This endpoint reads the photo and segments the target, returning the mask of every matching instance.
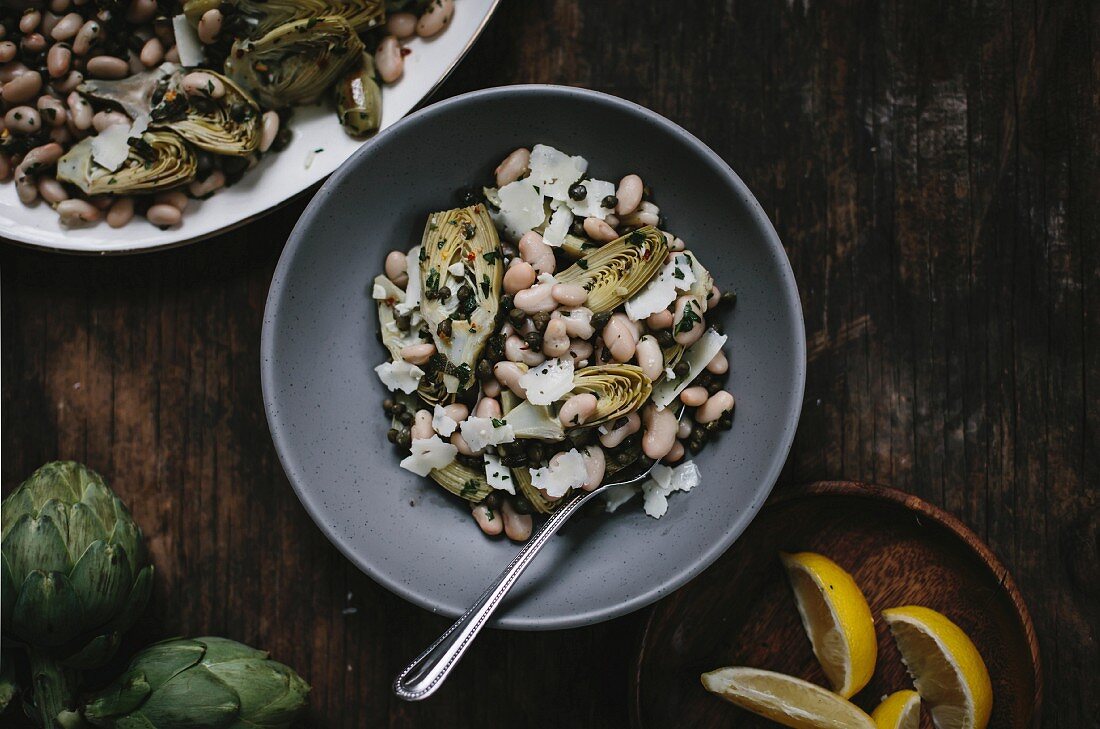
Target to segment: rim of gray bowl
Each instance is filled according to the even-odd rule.
[[[782,294],[796,319],[801,336],[797,338],[794,369],[797,380],[782,439],[777,447],[771,464],[763,478],[759,498],[748,505],[706,552],[659,584],[613,605],[570,615],[545,618],[520,618],[505,616],[493,623],[497,628],[522,630],[553,630],[574,628],[610,620],[639,610],[674,592],[707,568],[735,542],[762,507],[778,479],[794,441],[804,397],[807,368],[804,318],[793,270],[776,231],[755,196],[731,167],[712,149],[684,128],[650,109],[617,96],[583,88],[546,84],[524,84],[495,87],[464,93],[427,106],[403,118],[354,152],[322,185],[296,223],[281,254],[269,288],[262,325],[260,355],[261,385],[267,422],[281,466],[301,504],[328,540],[361,571],[391,592],[424,609],[456,619],[460,614],[429,595],[423,594],[359,557],[339,536],[334,527],[326,523],[312,493],[293,475],[302,471],[289,461],[285,432],[276,413],[273,393],[269,390],[275,360],[273,311],[288,273],[314,219],[323,212],[327,198],[392,134],[461,105],[497,98],[548,93],[611,104],[643,117],[697,149],[713,168],[727,178],[743,199],[750,203],[752,215],[768,243],[784,283]]]

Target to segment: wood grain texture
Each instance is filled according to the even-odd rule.
[[[878,655],[872,680],[850,700],[870,714],[884,696],[913,686],[888,627],[880,616],[885,609],[916,604],[938,610],[962,628],[974,642],[989,671],[995,697],[989,726],[1010,729],[1032,729],[1042,697],[1039,653],[1032,621],[1010,573],[967,527],[943,511],[914,496],[896,490],[847,482],[823,482],[779,491],[738,542],[703,575],[654,608],[647,623],[634,677],[631,707],[636,729],[710,728],[764,729],[775,724],[732,707],[700,689],[700,673],[728,665],[760,667],[829,685],[807,639],[779,552],[812,551],[827,555],[852,575],[868,602],[876,622]],[[927,709],[922,718],[923,729],[934,729]]]
[[[940,505],[972,527],[1013,572],[1032,610],[1048,673],[1044,718],[1047,727],[1086,727],[1100,711],[1091,679],[1100,674],[1100,498],[1100,398],[1100,4],[1086,0],[948,2],[944,0],[599,2],[509,0],[439,97],[511,82],[556,82],[604,90],[647,105],[696,133],[732,165],[758,197],[784,241],[801,290],[811,354],[803,421],[779,487],[821,479],[852,479],[893,485]],[[356,572],[314,528],[288,487],[270,443],[260,399],[258,343],[264,297],[277,258],[303,201],[242,230],[180,250],[120,259],[65,257],[0,247],[2,284],[3,482],[5,493],[46,459],[76,458],[105,473],[145,527],[159,572],[153,605],[130,643],[173,634],[221,634],[266,647],[314,684],[313,726],[618,727],[627,723],[627,675],[644,615],[556,635],[486,634],[442,693],[421,707],[392,700],[387,685],[399,667],[438,634],[447,622],[403,603]]]

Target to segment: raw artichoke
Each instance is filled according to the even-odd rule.
[[[178,134],[165,130],[148,130],[138,138],[130,138],[128,157],[118,170],[112,171],[96,163],[93,158],[95,137],[88,137],[76,144],[58,161],[57,178],[73,184],[89,195],[110,194],[128,194],[167,189],[181,185],[193,179],[197,171],[197,158],[192,148]]]
[[[289,727],[305,713],[310,687],[294,670],[269,658],[267,653],[224,638],[203,637],[195,639],[174,639],[152,645],[136,655],[125,672],[105,689],[90,696],[83,709],[84,718],[93,726],[114,729],[279,729]]]
[[[493,333],[500,304],[503,269],[503,258],[496,229],[484,205],[478,205],[434,213],[429,216],[420,247],[421,313],[433,336],[440,361],[435,368],[436,380],[430,381],[426,376],[419,392],[430,403],[444,398],[441,388],[449,396],[466,389],[474,381],[473,372],[489,336]],[[472,294],[461,303],[459,299],[460,290],[466,288]],[[463,269],[460,276],[450,270],[459,266]]]
[[[277,108],[313,102],[323,93],[353,64],[358,62],[364,50],[363,43],[346,19],[337,16],[298,20],[279,25],[257,39],[242,39],[234,42],[225,62],[225,73],[265,106]]]
[[[258,37],[283,24],[295,20],[339,16],[346,20],[359,33],[385,22],[385,0],[188,0],[184,4],[184,12],[190,24],[196,27],[203,14],[210,9],[219,9],[228,13],[231,19],[235,16],[243,17],[250,37]]]
[[[557,283],[582,285],[589,291],[585,306],[595,313],[600,313],[612,311],[634,295],[664,266],[668,250],[666,241],[662,233],[653,226],[646,226],[621,237],[589,252],[567,269],[556,276]]]
[[[373,55],[363,52],[361,65],[345,75],[334,87],[338,116],[346,132],[353,136],[364,136],[378,130],[381,119],[381,91],[376,76]]]
[[[30,710],[42,726],[50,726],[60,711],[72,707],[75,680],[71,670],[96,667],[108,661],[117,649],[121,635],[144,609],[152,587],[153,567],[149,564],[141,532],[124,504],[115,496],[98,474],[74,462],[52,462],[42,467],[3,501],[0,585],[4,642],[25,646],[31,659],[35,704]]]

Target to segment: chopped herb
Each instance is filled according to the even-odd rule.
[[[324,148],[318,148],[312,151],[315,153],[316,154],[324,152]]]
[[[486,262],[490,264],[494,264],[501,255],[498,251],[488,251],[484,253],[483,252],[482,256]]]
[[[634,231],[626,236],[626,241],[632,245],[643,246],[646,241],[646,235],[638,231]]]
[[[481,288],[484,294],[487,298],[490,294],[491,288],[491,282],[487,274],[483,276],[481,283]]]
[[[676,278],[681,280],[685,279],[685,275],[683,271],[677,267],[674,270],[672,275]]]
[[[504,427],[508,422],[504,419],[491,418],[491,422],[494,428]]]
[[[588,270],[590,264],[584,259],[578,259],[577,264],[580,268],[584,270]]]
[[[463,224],[463,235],[466,240],[470,240],[474,238],[477,231],[475,226],[471,223],[468,222]]]
[[[685,333],[691,331],[696,323],[702,322],[702,319],[696,311],[692,301],[688,300],[685,304],[683,315],[680,322],[676,328],[676,333]]]
[[[426,261],[427,257],[427,250],[422,245],[419,254],[419,261],[422,263]]]
[[[445,239],[440,239],[437,243],[437,250],[442,250],[444,247],[446,243]]]
[[[440,278],[438,270],[432,270],[429,274],[426,283],[426,288],[429,292],[433,292],[437,290],[439,286],[439,280]]]
[[[471,496],[477,493],[480,487],[480,485],[477,479],[471,479],[466,482],[463,485],[460,492],[460,496],[465,497]]]

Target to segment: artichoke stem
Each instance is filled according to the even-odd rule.
[[[78,672],[64,667],[51,657],[31,648],[29,653],[32,677],[33,699],[27,706],[27,712],[38,725],[44,729],[57,729],[62,726],[58,718],[64,711],[68,716],[76,705],[75,699],[77,690]]]

